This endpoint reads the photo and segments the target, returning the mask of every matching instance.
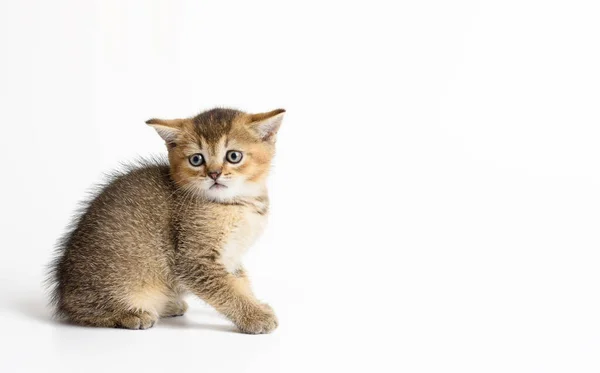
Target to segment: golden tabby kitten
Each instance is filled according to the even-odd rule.
[[[241,263],[241,256],[263,230],[268,210],[268,198],[265,182],[275,148],[275,137],[283,117],[283,109],[259,114],[251,114],[229,109],[212,109],[191,118],[170,120],[152,119],[147,121],[167,143],[169,162],[148,162],[114,178],[102,190],[85,208],[71,230],[59,244],[59,254],[51,266],[53,297],[58,315],[80,325],[142,329],[151,328],[159,317],[183,316],[188,306],[181,297],[189,291],[201,298],[231,320],[245,333],[269,333],[277,327],[277,319],[271,307],[257,300],[251,290],[247,275]]]

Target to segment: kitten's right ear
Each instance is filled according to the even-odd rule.
[[[178,119],[166,120],[153,118],[146,121],[145,123],[153,127],[165,142],[172,143],[177,137],[180,132],[183,123],[183,119]]]

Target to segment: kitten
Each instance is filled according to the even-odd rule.
[[[229,109],[213,109],[187,119],[151,119],[147,121],[166,142],[169,162],[147,162],[113,178],[86,207],[69,232],[59,244],[57,257],[51,265],[52,298],[59,316],[79,325],[144,329],[152,327],[159,318],[183,315],[188,307],[182,296],[190,292],[201,298],[231,320],[242,332],[254,334],[271,332],[277,327],[278,321],[271,307],[259,301],[252,293],[247,275],[241,263],[241,255],[254,242],[265,226],[269,204],[265,182],[275,150],[275,138],[285,111],[281,109],[259,114],[251,114]]]

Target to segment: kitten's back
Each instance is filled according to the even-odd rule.
[[[127,296],[136,297],[135,289],[151,283],[157,290],[152,296],[159,297],[171,291],[172,283],[159,274],[168,272],[170,250],[172,246],[172,220],[174,187],[169,175],[169,167],[167,161],[143,161],[112,177],[96,196],[82,206],[82,213],[74,220],[72,228],[58,245],[56,258],[51,267],[50,281],[58,315],[68,313],[73,320],[73,315],[90,315],[99,303],[114,308],[113,301],[122,301],[126,307]]]

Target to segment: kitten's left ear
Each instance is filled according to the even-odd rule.
[[[178,119],[166,120],[153,118],[146,121],[146,124],[152,126],[168,145],[169,144],[174,142],[180,132],[183,123],[183,119]]]
[[[251,121],[249,125],[258,136],[264,141],[274,143],[277,132],[279,130],[285,111],[284,109],[277,109],[272,111],[264,113],[253,114],[249,117]]]

